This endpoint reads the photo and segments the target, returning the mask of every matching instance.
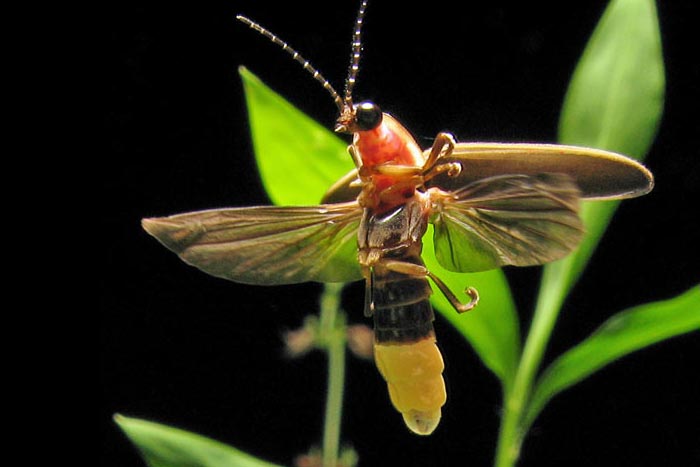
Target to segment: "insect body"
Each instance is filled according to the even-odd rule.
[[[210,274],[241,283],[269,285],[309,282],[347,282],[364,279],[366,283],[365,316],[373,316],[375,327],[375,361],[388,386],[391,400],[413,433],[430,435],[438,424],[446,397],[442,357],[435,343],[430,281],[440,290],[459,313],[473,309],[479,298],[476,290],[469,287],[464,291],[470,300],[464,303],[434,274],[426,268],[421,258],[422,240],[429,223],[433,223],[436,255],[441,265],[453,271],[474,272],[510,265],[521,266],[537,265],[558,259],[569,253],[580,241],[584,230],[577,213],[579,199],[617,199],[643,195],[652,189],[653,177],[647,169],[627,157],[605,151],[561,145],[486,143],[456,143],[448,133],[439,133],[430,149],[423,151],[408,131],[395,119],[371,102],[354,103],[351,96],[360,58],[360,29],[367,1],[363,1],[356,23],[350,69],[343,98],[308,62],[275,35],[245,17],[238,18],[286,50],[328,90],[340,109],[335,131],[354,135],[349,150],[357,168],[329,189],[321,205],[297,207],[255,207],[218,209],[143,220],[143,228],[188,263]]]

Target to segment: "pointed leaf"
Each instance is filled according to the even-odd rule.
[[[633,352],[668,338],[690,332],[700,330],[700,285],[672,299],[637,306],[612,316],[601,327],[585,340],[555,360],[543,374],[536,385],[526,416],[526,426],[529,426],[548,401],[558,393],[571,386],[613,361]]]
[[[269,88],[243,67],[240,72],[244,82],[256,155],[262,178],[269,195],[276,204],[315,204],[332,184],[347,173],[353,166],[345,144],[330,131],[298,110]],[[480,292],[483,300],[477,309],[465,315],[458,315],[440,293],[435,293],[432,300],[437,309],[467,338],[487,366],[507,385],[512,378],[520,346],[518,322],[509,288],[502,272],[498,270],[468,275],[450,272],[440,267],[434,257],[432,234],[430,230],[424,237],[424,258],[429,268],[437,274],[454,290],[463,290],[466,285],[474,285]]]
[[[243,81],[256,160],[265,189],[273,202],[280,205],[310,205],[319,203],[323,195],[334,182],[351,170],[354,166],[351,158],[347,151],[347,144],[326,128],[306,115],[269,88],[258,78],[242,66],[238,71]]]
[[[498,376],[506,389],[511,386],[520,349],[519,323],[512,296],[504,273],[499,269],[484,272],[467,274],[453,272],[441,267],[436,258],[433,247],[432,225],[424,237],[423,258],[428,269],[438,276],[455,292],[462,291],[468,286],[476,287],[480,295],[479,305],[474,309],[464,314],[458,314],[441,293],[437,289],[431,298],[431,302],[441,315],[449,321],[470,343],[486,366]],[[466,295],[459,294],[462,298],[466,299]]]
[[[116,415],[115,421],[137,447],[145,460],[150,467],[278,467],[277,465],[256,458],[232,447],[193,433],[167,426],[143,420]]]
[[[560,121],[559,136],[560,143],[587,146],[615,151],[642,160],[651,145],[661,118],[664,98],[664,69],[659,26],[654,0],[612,0],[595,30],[575,71],[566,96]],[[582,203],[581,215],[588,233],[575,253],[563,260],[545,267],[542,290],[548,295],[540,299],[546,306],[558,308],[587,263],[617,207],[618,202]]]
[[[591,145],[626,154],[638,159],[645,155],[655,135],[663,105],[664,95],[664,69],[659,26],[654,0],[612,0],[603,15],[592,35],[573,75],[565,100],[560,122],[560,140],[565,143]]]

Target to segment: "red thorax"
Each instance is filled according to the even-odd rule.
[[[420,182],[416,183],[415,177],[406,173],[395,173],[378,172],[378,167],[400,166],[404,167],[421,168],[424,162],[423,153],[413,137],[397,120],[387,114],[383,114],[382,123],[374,129],[355,132],[353,143],[357,156],[361,161],[360,175],[365,185],[365,204],[369,207],[379,211],[390,209],[401,204],[413,195],[417,186]]]

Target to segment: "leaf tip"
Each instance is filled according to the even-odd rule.
[[[125,425],[128,423],[128,418],[123,415],[119,413],[114,413],[112,417],[113,421],[123,430],[125,429]]]
[[[260,83],[260,79],[249,69],[244,65],[239,65],[237,70],[239,75],[242,79],[244,83]]]

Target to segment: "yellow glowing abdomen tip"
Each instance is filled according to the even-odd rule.
[[[441,408],[446,400],[446,392],[442,372],[444,368],[444,362],[435,342],[434,335],[416,342],[410,343],[375,343],[375,360],[380,372],[387,383],[392,404],[401,413],[408,428],[416,434],[425,435],[431,434],[439,423],[441,416]]]

